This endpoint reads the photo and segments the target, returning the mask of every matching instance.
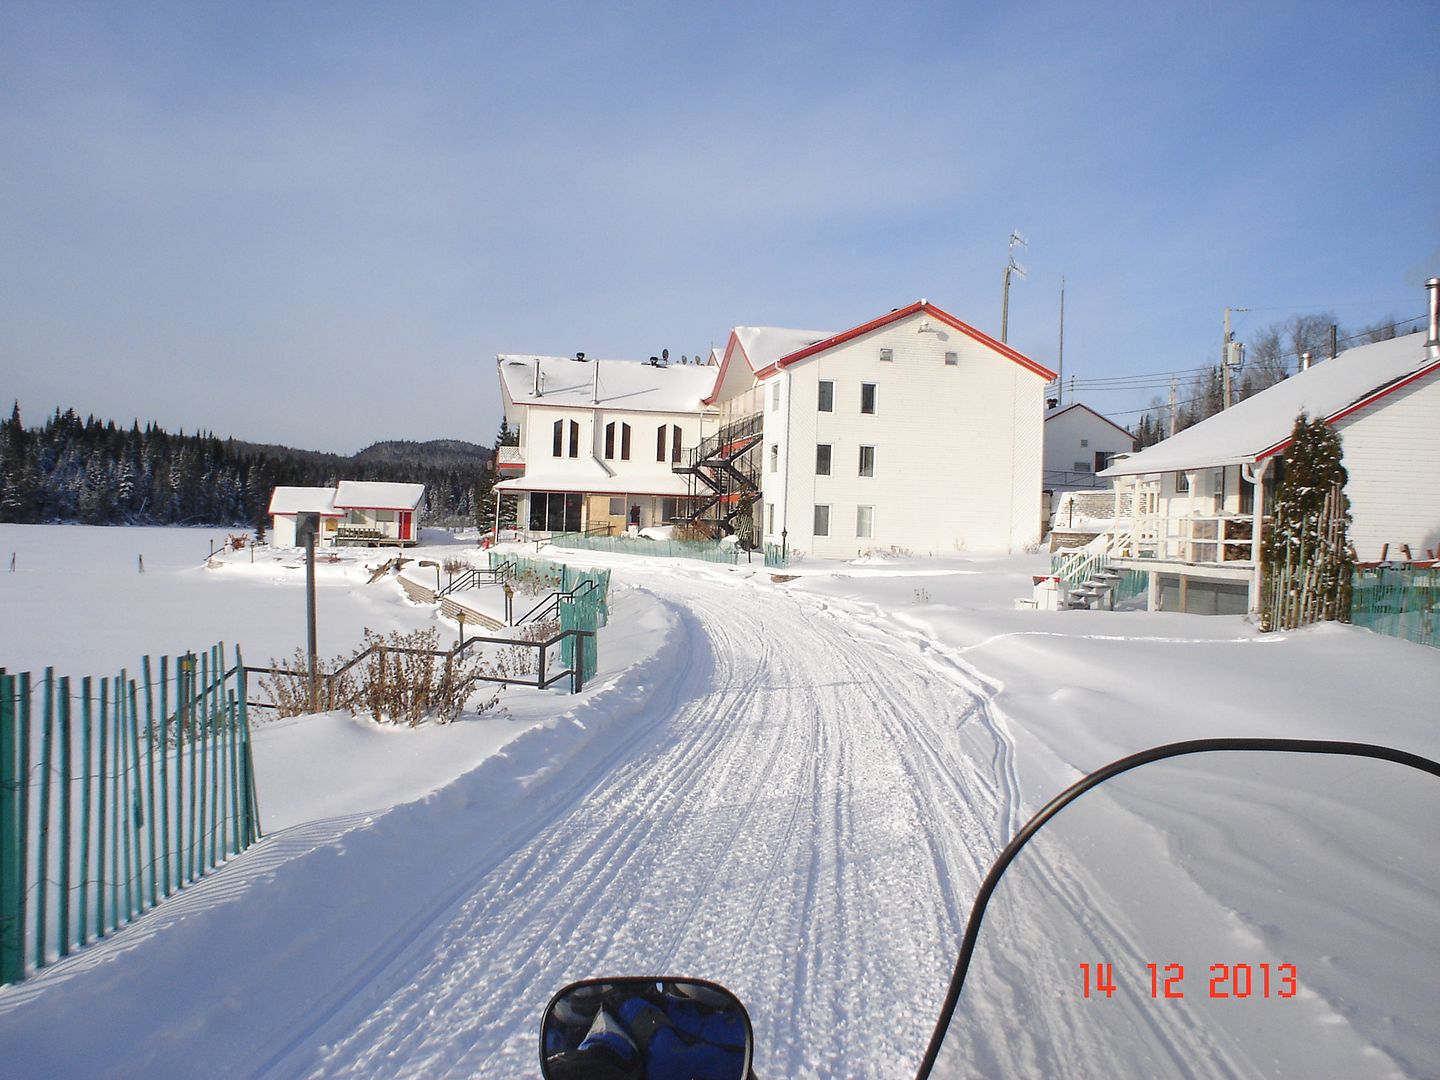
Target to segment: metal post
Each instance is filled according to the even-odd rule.
[[[311,713],[319,712],[315,575],[315,532],[307,531],[305,539],[306,561],[307,631],[307,652],[309,701]]]

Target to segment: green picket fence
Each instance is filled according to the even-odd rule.
[[[491,568],[506,562],[515,563],[514,580],[530,580],[540,585],[550,587],[561,593],[568,593],[577,590],[583,582],[590,581],[595,584],[585,591],[598,596],[598,627],[608,624],[608,595],[611,573],[609,569],[580,568],[544,559],[512,554],[498,554],[492,551],[488,557]],[[517,603],[517,617],[520,609]]]
[[[591,631],[592,636],[566,638],[562,643],[562,659],[564,664],[576,672],[574,687],[576,693],[595,676],[598,664],[598,639],[592,633],[605,624],[605,592],[601,587],[577,593],[572,599],[562,598],[559,606],[560,626],[562,631],[573,630]]]
[[[245,671],[237,649],[233,668],[226,669],[221,645],[204,654],[160,659],[157,678],[147,656],[140,677],[80,678],[0,673],[0,984],[20,982],[30,973],[119,928],[260,838],[246,704]]]
[[[788,551],[780,545],[768,542],[763,545],[763,552],[764,564],[767,568],[786,569],[789,564]]]
[[[723,545],[709,540],[653,540],[646,538],[635,538],[589,535],[577,533],[560,533],[551,537],[550,542],[553,546],[575,550],[594,551],[655,558],[677,558],[703,561],[735,566],[739,560],[738,545]]]
[[[1382,567],[1356,569],[1352,579],[1350,623],[1373,631],[1433,647],[1440,647],[1440,568]]]

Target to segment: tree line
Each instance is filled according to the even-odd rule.
[[[451,440],[434,443],[381,443],[350,457],[217,438],[213,433],[171,434],[154,423],[126,428],[90,416],[83,420],[71,409],[55,412],[41,427],[25,428],[17,401],[9,418],[0,422],[0,522],[53,522],[118,525],[225,525],[267,530],[270,498],[275,486],[333,487],[340,479],[418,483],[426,485],[421,523],[447,527],[488,526],[494,514],[490,449]]]
[[[1232,373],[1231,404],[1243,400],[1279,382],[1300,370],[1303,354],[1310,353],[1312,363],[1319,363],[1330,357],[1332,347],[1343,349],[1394,338],[1410,331],[1410,323],[1389,319],[1351,331],[1342,330],[1333,313],[1316,313],[1273,323],[1254,334],[1246,344],[1242,367]],[[1177,388],[1174,410],[1174,432],[1184,429],[1222,410],[1224,403],[1224,376],[1220,363],[1199,371],[1188,383]],[[1137,423],[1134,432],[1139,449],[1160,441],[1171,434],[1171,405],[1157,396]]]

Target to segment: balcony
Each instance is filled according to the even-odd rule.
[[[1156,515],[1140,515],[1132,519],[1128,532],[1122,527],[1117,538],[1116,557],[1127,562],[1156,561],[1240,570],[1253,568],[1253,542],[1254,516],[1234,514],[1193,515],[1167,518]]]

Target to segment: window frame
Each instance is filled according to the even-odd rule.
[[[860,415],[876,415],[878,411],[878,384],[874,382],[861,382],[860,387]],[[867,409],[867,395],[869,407]]]
[[[876,447],[872,444],[863,444],[859,447],[858,470],[857,475],[861,477],[875,477]],[[867,469],[867,451],[869,451],[868,458],[868,472]]]
[[[831,504],[818,504],[814,504],[813,536],[826,538],[830,537],[831,515]],[[822,511],[823,513],[823,530],[822,526]]]
[[[818,380],[817,385],[817,412],[824,413],[834,413],[835,387],[835,380]]]
[[[825,443],[818,443],[816,447],[816,476],[832,476],[833,464],[833,444]]]

